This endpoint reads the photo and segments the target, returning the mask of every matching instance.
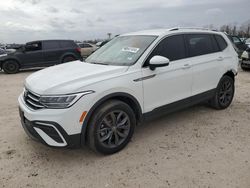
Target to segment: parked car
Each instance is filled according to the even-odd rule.
[[[81,55],[82,57],[86,57],[90,55],[95,51],[96,51],[97,47],[95,45],[88,43],[78,43],[78,45],[81,49]]]
[[[247,50],[242,53],[241,60],[242,58],[241,64],[240,64],[242,69],[245,70],[250,70],[250,48],[247,49]]]
[[[16,50],[22,47],[24,45],[20,44],[8,44],[4,47],[7,49],[15,49]]]
[[[6,56],[0,58],[0,68],[4,70],[6,74],[7,73],[11,74],[16,73],[21,69],[29,68],[46,67],[58,64],[67,62],[81,59],[81,53],[80,49],[74,41],[68,40],[44,40],[42,41],[36,41],[27,43],[26,45],[20,48],[16,52],[10,53]]]
[[[101,41],[96,43],[96,46],[99,48],[103,46],[109,42],[111,40],[104,40],[106,41]]]
[[[245,44],[249,47],[247,48],[250,48],[250,38],[249,38],[245,40]]]
[[[26,79],[23,93],[19,97],[19,102],[21,121],[25,131],[32,137],[50,146],[57,147],[69,147],[87,144],[92,150],[105,154],[111,154],[119,151],[127,145],[132,136],[136,126],[145,119],[164,114],[208,100],[210,105],[216,109],[221,110],[229,107],[233,99],[235,89],[234,84],[238,66],[238,56],[226,35],[220,32],[197,29],[186,29],[176,28],[162,30],[144,31],[126,34],[117,37],[88,57],[85,62],[75,62],[51,67],[37,72],[31,75]]]
[[[235,46],[236,47],[235,49],[239,56],[240,58],[242,54],[248,47],[242,40],[241,42],[241,39],[237,36],[228,35],[228,37]]]

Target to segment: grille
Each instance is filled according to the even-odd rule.
[[[40,98],[40,96],[39,95],[32,92],[28,90],[25,90],[24,95],[24,100],[27,106],[34,110],[38,110],[44,108],[44,106],[39,102]]]

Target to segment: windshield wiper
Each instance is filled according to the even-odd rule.
[[[104,65],[108,65],[108,64],[96,62],[89,62],[92,64],[97,64]]]

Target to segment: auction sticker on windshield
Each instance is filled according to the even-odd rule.
[[[125,47],[121,50],[125,52],[137,53],[140,49],[139,48],[131,47]]]

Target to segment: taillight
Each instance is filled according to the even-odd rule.
[[[81,48],[79,47],[75,49],[77,50],[76,51],[80,53],[81,53]]]

